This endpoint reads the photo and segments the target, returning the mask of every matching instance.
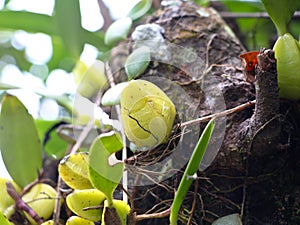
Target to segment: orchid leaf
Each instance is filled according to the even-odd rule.
[[[25,107],[16,96],[6,95],[3,100],[0,118],[0,145],[1,151],[5,165],[10,175],[13,179],[20,187],[24,187],[34,180],[38,177],[38,172],[42,166],[42,146],[34,120]]]
[[[263,3],[268,13],[272,20],[275,25],[279,35],[283,35],[283,34],[287,33],[287,26],[291,19],[294,13],[300,6],[300,0],[278,0],[275,2],[272,0],[262,0]]]
[[[112,131],[108,133],[100,135],[93,143],[90,149],[89,166],[89,175],[92,185],[96,188],[101,191],[105,194],[110,206],[114,203],[112,203],[113,197],[113,193],[115,189],[119,183],[123,174],[124,164],[119,161],[113,163],[108,159],[116,152],[122,149],[123,145],[122,140],[119,134]]]

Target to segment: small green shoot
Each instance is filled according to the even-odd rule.
[[[198,170],[202,160],[207,148],[209,142],[213,131],[215,126],[215,119],[212,119],[207,125],[202,134],[195,148],[189,161],[177,191],[175,195],[173,203],[171,207],[171,210],[169,218],[170,222],[170,225],[177,225],[178,215],[181,205],[184,199],[189,188],[193,181],[193,179],[189,179],[188,177],[194,175]]]

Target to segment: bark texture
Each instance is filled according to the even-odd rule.
[[[164,77],[174,82],[187,92],[190,98],[189,102],[179,96],[170,96],[178,99],[188,112],[192,111],[193,115],[184,116],[179,115],[181,121],[206,115],[212,113],[212,106],[208,104],[210,96],[204,91],[220,88],[227,109],[255,99],[257,103],[255,109],[248,108],[227,116],[225,126],[225,135],[215,136],[211,142],[217,142],[221,138],[222,144],[216,157],[211,165],[203,171],[198,173],[198,185],[193,185],[186,197],[180,217],[183,224],[187,224],[190,216],[190,224],[209,224],[218,218],[233,213],[240,213],[244,224],[297,224],[299,220],[296,215],[299,208],[299,176],[296,171],[299,167],[299,107],[295,102],[279,100],[277,82],[276,63],[273,52],[269,50],[261,50],[259,57],[259,63],[256,69],[256,85],[246,82],[239,54],[246,51],[237,38],[215,10],[211,8],[201,8],[191,3],[183,3],[179,6],[170,6],[160,10],[148,19],[146,23],[155,23],[164,28],[164,37],[166,41],[193,50],[202,61],[203,65],[196,67],[194,63],[188,61],[174,68],[164,63],[151,63],[141,78],[147,78],[151,72],[151,76]],[[145,213],[156,204],[157,206],[151,212],[165,209],[169,207],[173,198],[174,192],[183,173],[179,172],[163,183],[145,187],[137,187],[133,188],[134,210],[139,214]],[[123,48],[122,51],[112,51],[115,59],[111,62],[111,66],[114,71],[118,71],[117,80],[125,80],[124,71],[117,69],[122,67],[127,54],[132,50]],[[142,220],[137,224],[168,224],[168,218]],[[172,95],[171,87],[164,87],[165,92]],[[191,68],[198,68],[193,73],[199,76],[191,76]],[[214,77],[214,81],[202,78],[210,76]],[[192,218],[186,210],[194,212]],[[183,55],[182,51],[178,52],[178,56]],[[201,123],[200,130],[205,126]],[[203,86],[210,87],[204,90]]]

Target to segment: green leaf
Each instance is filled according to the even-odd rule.
[[[102,105],[105,106],[110,106],[120,104],[120,102],[121,94],[124,89],[124,88],[128,86],[129,82],[121,82],[107,90],[102,97],[101,102]]]
[[[208,145],[213,131],[215,126],[215,121],[213,118],[206,126],[194,150],[188,163],[183,176],[180,183],[177,191],[175,195],[174,200],[172,205],[169,220],[170,218],[170,225],[177,225],[178,213],[180,209],[181,205],[188,190],[193,181],[193,179],[188,176],[193,176],[198,170],[201,162],[205,153],[206,149]]]
[[[139,76],[146,70],[149,64],[151,59],[150,55],[150,51],[149,47],[143,46],[133,51],[128,57],[125,63],[124,68],[125,66],[125,71],[127,75],[129,80],[131,80],[138,77]]]
[[[0,82],[0,90],[5,90],[14,89],[18,89],[19,87],[4,83]]]
[[[19,101],[17,97],[9,95],[6,95],[3,100],[0,118],[0,147],[5,165],[9,173],[13,179],[20,187],[24,187],[28,184],[36,179],[38,175],[38,171],[42,168],[42,147],[34,121],[32,117],[28,112],[24,105]]]
[[[24,30],[33,33],[41,32],[49,35],[52,37],[53,47],[53,54],[51,60],[48,64],[50,71],[56,68],[60,68],[71,71],[82,50],[85,43],[88,43],[96,47],[100,51],[106,52],[109,48],[104,43],[104,33],[100,31],[94,32],[87,31],[81,27],[81,20],[78,1],[69,0],[67,1],[57,1],[56,7],[57,7],[56,13],[52,16],[29,12],[21,11],[0,11],[0,28],[10,30]],[[29,71],[30,65],[25,58],[23,52],[12,49],[14,55],[20,67]],[[6,48],[1,50],[0,56],[7,50]]]
[[[241,32],[244,36],[246,45],[249,50],[256,50],[262,46],[268,46],[270,41],[270,35],[276,34],[276,30],[271,20],[262,20],[259,18],[238,18],[236,19],[239,28]],[[265,10],[261,1],[262,0],[255,0],[251,1],[238,1],[238,5],[236,1],[222,1],[222,2],[230,12],[242,13],[240,12],[251,13],[264,12]]]
[[[25,31],[34,33],[39,32],[45,33],[51,35],[57,35],[57,30],[53,19],[51,16],[35,13],[23,11],[0,11],[0,28],[10,29],[15,30],[25,30]]]
[[[280,36],[286,33],[287,31],[287,26],[291,19],[294,13],[300,6],[300,0],[277,0],[275,3],[274,0],[262,0],[263,3],[268,13],[276,27],[277,31]]]
[[[242,225],[242,222],[239,214],[235,213],[236,214],[231,214],[220,218],[213,222],[212,225]]]
[[[0,214],[0,224],[3,225],[11,225],[9,221],[2,213],[1,211]]]
[[[78,59],[83,49],[84,45],[84,41],[82,38],[83,29],[81,25],[81,18],[79,0],[65,0],[63,1],[59,0],[55,0],[55,11],[54,18],[57,24],[59,34],[63,41],[66,48],[70,54],[74,59]]]
[[[140,0],[130,11],[127,16],[131,18],[132,20],[136,20],[140,18],[146,14],[149,10],[150,9],[152,4],[152,0]]]
[[[108,133],[100,135],[93,143],[90,149],[89,166],[89,176],[92,183],[94,187],[101,191],[105,194],[110,206],[112,205],[113,193],[115,189],[119,183],[123,174],[124,164],[120,161],[112,165],[109,161],[110,156],[114,153],[122,149],[123,145],[122,140],[119,134],[112,131]]]
[[[131,18],[127,17],[125,17],[117,20],[109,26],[105,34],[104,43],[107,45],[112,46],[116,44],[118,42],[122,40],[125,40],[130,30],[132,25],[132,21]]]

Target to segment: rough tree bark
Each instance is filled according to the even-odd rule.
[[[201,8],[191,3],[184,3],[179,6],[171,6],[157,12],[149,18],[146,23],[155,23],[164,28],[164,39],[174,44],[193,49],[206,64],[199,73],[199,78],[205,73],[216,78],[225,100],[226,108],[231,108],[252,100],[256,99],[255,109],[248,108],[227,116],[226,129],[224,140],[217,156],[212,164],[205,170],[197,174],[200,178],[190,190],[182,207],[193,211],[192,224],[209,224],[219,217],[234,213],[240,213],[244,224],[295,224],[300,221],[296,214],[299,207],[299,176],[296,171],[299,166],[299,125],[299,107],[297,103],[284,100],[279,100],[277,82],[276,63],[273,52],[269,50],[261,50],[259,57],[259,63],[256,69],[256,87],[245,80],[239,55],[246,50],[220,16],[211,8]],[[193,104],[188,106],[197,113],[198,118],[209,113],[205,100],[206,96],[198,88],[201,81],[194,78],[185,73],[188,63],[174,70],[161,63],[157,65],[153,65],[141,76],[146,78],[150,71],[158,76],[164,76],[180,85],[191,96]],[[176,188],[182,173],[179,173],[159,186],[139,187],[134,188],[133,196],[136,200],[134,208],[138,214],[144,213],[156,204],[160,204],[161,208],[169,208],[174,193],[172,188]],[[122,53],[112,51],[115,59],[111,63],[111,67],[119,68],[120,61],[124,60],[130,49],[123,49]],[[168,224],[168,219],[159,219],[143,220],[137,224]],[[120,71],[117,80],[123,80],[124,73]],[[171,188],[162,188],[163,184]]]

